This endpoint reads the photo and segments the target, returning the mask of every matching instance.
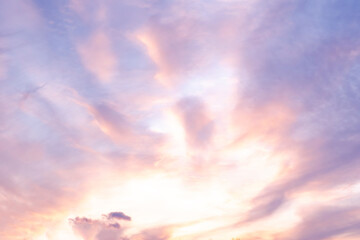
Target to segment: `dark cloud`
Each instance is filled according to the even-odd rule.
[[[122,220],[131,221],[131,217],[130,217],[126,215],[122,212],[113,212],[109,213],[108,215],[106,215],[108,219],[117,219]]]

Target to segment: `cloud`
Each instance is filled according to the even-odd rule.
[[[168,226],[149,228],[143,230],[130,236],[125,236],[124,230],[117,221],[120,220],[130,221],[132,219],[130,217],[121,212],[111,212],[111,213],[104,215],[102,219],[92,219],[84,217],[77,217],[69,220],[75,232],[76,232],[85,240],[165,240],[170,239],[172,230],[175,226]]]
[[[142,232],[131,237],[130,240],[165,240],[170,239],[172,230],[172,227],[156,227],[154,228],[146,229],[142,231]]]
[[[109,213],[107,216],[106,214],[107,218],[112,219],[112,218],[115,219],[130,221],[131,221],[131,217],[130,217],[126,215],[122,212],[113,212]]]
[[[125,220],[129,221],[131,218],[127,216],[121,212],[112,212],[104,216],[104,218],[100,219],[92,219],[84,217],[77,217],[69,220],[75,232],[79,234],[84,240],[124,240],[129,238],[124,237],[123,229],[117,221],[118,220]]]
[[[205,147],[211,143],[213,133],[214,129],[214,124],[210,117],[208,112],[204,103],[200,98],[194,97],[189,97],[181,99],[177,102],[176,106],[176,110],[183,125],[186,135],[187,140],[190,147]]]
[[[93,115],[96,120],[99,127],[103,132],[116,140],[124,142],[130,138],[132,138],[132,131],[133,127],[129,121],[127,120],[125,116],[118,112],[110,106],[105,103],[102,104],[88,105],[90,111]]]
[[[204,35],[207,35],[202,30],[198,16],[190,12],[186,13],[181,9],[185,6],[178,6],[179,3],[175,2],[167,6],[163,7],[165,11],[159,11],[159,13],[151,17],[141,29],[136,34],[136,39],[143,44],[149,57],[156,65],[158,69],[154,79],[166,86],[170,86],[181,81],[183,77],[202,66],[207,62],[203,55],[207,45]],[[171,12],[172,16],[164,14],[167,11]],[[188,8],[196,7],[189,4]]]
[[[98,30],[91,34],[87,39],[82,41],[78,44],[77,49],[83,64],[98,80],[103,81],[109,81],[113,79],[115,75],[116,71],[117,59],[113,52],[110,39],[104,31]]]
[[[328,239],[332,237],[341,236],[344,234],[348,235],[352,235],[356,237],[360,236],[359,226],[360,228],[359,210],[358,206],[354,207],[323,206],[322,207],[309,210],[308,212],[302,220],[303,221],[293,229],[284,235],[281,239],[302,240],[308,239],[309,240],[319,240]]]
[[[352,90],[360,85],[358,79],[352,77],[358,68],[357,45],[359,32],[353,27],[359,19],[357,12],[358,4],[354,1],[350,1],[343,5],[338,1],[326,2],[277,1],[259,5],[261,14],[254,25],[245,30],[240,47],[239,62],[244,70],[246,79],[239,83],[239,106],[235,113],[240,122],[249,117],[252,127],[244,130],[250,136],[277,140],[270,142],[278,152],[291,152],[291,157],[287,161],[288,167],[253,200],[253,209],[249,211],[248,219],[257,220],[275,213],[296,191],[333,188],[341,184],[358,181],[360,153],[357,148],[360,117],[355,111],[360,99]],[[280,111],[263,111],[269,106],[279,106]],[[334,25],[334,29],[329,28]],[[275,117],[280,113],[280,117]]]

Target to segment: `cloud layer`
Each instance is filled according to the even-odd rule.
[[[0,238],[7,240],[82,240],[124,240],[211,239],[226,240],[237,236],[241,239],[328,240],[338,239],[353,240],[359,238],[360,156],[360,90],[359,72],[360,42],[360,4],[358,0],[332,1],[276,0],[270,2],[241,0],[187,1],[145,0],[103,0],[89,1],[85,0],[53,1],[26,0],[22,1],[0,1],[0,213]]]

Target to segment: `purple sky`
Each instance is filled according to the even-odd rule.
[[[55,0],[0,0],[0,240],[230,240],[235,237],[244,240],[360,240],[360,0]]]

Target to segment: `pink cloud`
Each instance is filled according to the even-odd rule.
[[[175,18],[167,21],[157,17],[150,20],[144,28],[140,29],[136,35],[137,39],[145,46],[147,53],[150,58],[156,65],[158,69],[154,79],[158,80],[161,83],[168,86],[179,81],[179,77],[183,76],[195,69],[204,64],[204,59],[201,55],[205,42],[200,36],[200,29],[197,21],[190,16],[180,20]]]
[[[211,144],[214,128],[214,124],[206,108],[205,103],[201,99],[194,97],[188,97],[180,100],[176,105],[176,110],[183,125],[186,135],[189,146],[195,148],[200,147],[205,147]]]
[[[117,61],[116,56],[113,51],[111,41],[109,37],[103,30],[98,30],[93,33],[86,39],[77,45],[77,50],[80,56],[82,62],[85,68],[95,76],[98,80],[106,82],[111,81],[114,77],[116,73],[116,69]]]

